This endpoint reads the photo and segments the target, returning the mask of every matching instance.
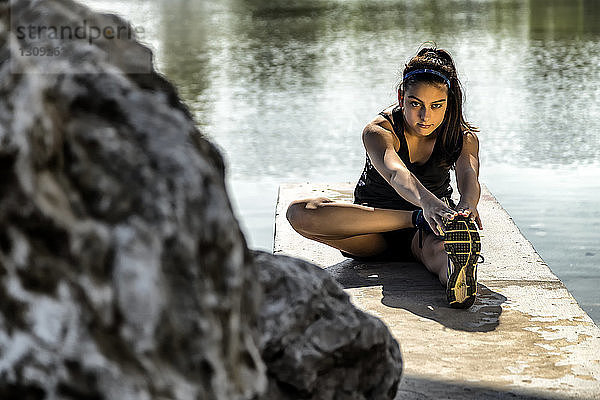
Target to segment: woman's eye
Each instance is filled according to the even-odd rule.
[[[420,105],[420,103],[414,101],[410,103],[412,107],[419,107]]]
[[[432,109],[438,109],[442,107],[442,104],[433,104],[432,107]]]

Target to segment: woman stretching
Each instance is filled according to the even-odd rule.
[[[366,164],[354,191],[354,204],[336,203],[324,197],[294,201],[289,205],[286,216],[292,227],[303,236],[337,248],[345,256],[361,260],[419,261],[445,285],[448,301],[452,307],[467,308],[473,304],[477,290],[477,265],[480,249],[477,227],[482,228],[477,206],[480,195],[477,129],[465,121],[462,110],[463,97],[454,62],[448,52],[434,48],[423,48],[405,67],[398,89],[398,102],[382,111],[363,129],[362,138],[366,151]],[[460,198],[456,206],[451,200],[450,169],[454,169]]]

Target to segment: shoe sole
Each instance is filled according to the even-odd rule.
[[[459,215],[445,223],[444,247],[447,253],[454,266],[454,271],[449,277],[446,293],[448,301],[451,307],[456,308],[470,308],[474,302],[477,292],[477,263],[481,248],[480,237],[475,224],[470,218]]]

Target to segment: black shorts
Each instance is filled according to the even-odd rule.
[[[344,257],[352,258],[358,261],[393,261],[412,262],[417,261],[412,252],[411,246],[413,238],[418,229],[415,228],[406,228],[380,233],[383,237],[387,245],[386,250],[374,256],[363,257],[355,256],[343,251],[340,252]]]
[[[415,234],[419,230],[416,228],[405,228],[381,233],[387,245],[386,250],[374,256],[363,257],[355,256],[340,250],[341,254],[346,257],[361,261],[396,261],[411,262],[418,261],[412,253],[412,241]],[[445,202],[449,207],[454,209],[456,205],[450,197],[444,197],[440,199]],[[380,205],[375,205],[364,202],[360,203],[355,199],[354,203],[372,207],[385,208]],[[416,207],[412,210],[406,210],[411,211],[419,208]]]

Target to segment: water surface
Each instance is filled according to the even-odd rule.
[[[433,40],[454,55],[465,91],[467,118],[481,129],[481,178],[514,219],[520,229],[593,319],[600,323],[600,215],[600,7],[592,0],[566,1],[535,0],[527,1],[358,0],[280,1],[236,0],[195,1],[183,0],[135,0],[127,2],[85,1],[98,9],[116,11],[146,30],[143,39],[155,52],[159,69],[178,86],[181,94],[196,116],[200,129],[219,146],[227,162],[228,187],[250,246],[272,251],[274,212],[278,184],[285,182],[322,182],[357,181],[365,160],[360,135],[365,124],[395,99],[394,86],[400,69],[425,41]]]

